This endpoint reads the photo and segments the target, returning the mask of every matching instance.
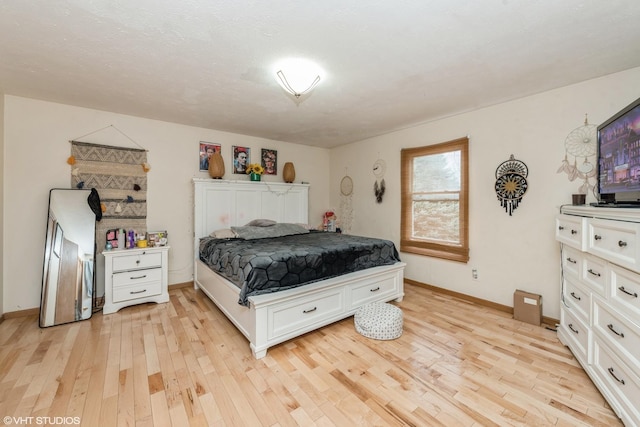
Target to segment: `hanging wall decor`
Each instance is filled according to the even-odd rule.
[[[374,194],[376,198],[376,203],[381,203],[386,190],[386,186],[384,176],[386,169],[386,163],[383,159],[379,159],[374,162],[373,167],[373,173],[377,179],[374,183]]]
[[[597,151],[597,126],[588,124],[587,114],[585,114],[584,125],[577,128],[570,132],[565,140],[565,156],[557,173],[565,172],[571,182],[579,178],[583,182],[578,190],[578,194],[586,194],[590,191],[594,191],[595,185],[591,183],[591,178],[595,179],[597,173],[597,169],[594,164]],[[570,161],[570,156],[573,156],[573,162]]]
[[[341,197],[340,201],[341,219],[341,231],[349,235],[351,228],[353,216],[352,198],[353,190],[353,181],[351,177],[346,174],[346,168],[345,170],[345,176],[341,179],[340,186]]]
[[[527,179],[528,169],[525,163],[515,159],[513,153],[508,160],[500,164],[496,170],[496,174],[495,190],[501,205],[510,216],[520,203],[528,187]]]
[[[104,207],[104,213],[102,219],[96,226],[96,244],[100,251],[105,247],[106,239],[105,235],[108,229],[134,229],[139,232],[146,232],[147,205],[146,201],[147,185],[147,170],[144,165],[147,165],[147,150],[140,148],[129,148],[103,145],[72,140],[71,145],[71,155],[74,159],[72,163],[71,182],[72,187],[80,188],[81,183],[86,188],[95,188],[98,192]]]

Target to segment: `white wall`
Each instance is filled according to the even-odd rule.
[[[640,96],[640,68],[421,125],[333,149],[331,153],[331,204],[337,208],[340,204],[339,182],[346,170],[354,182],[352,234],[382,236],[400,244],[400,149],[434,144],[469,135],[470,141],[470,260],[467,264],[402,253],[400,258],[408,264],[404,275],[410,279],[470,295],[512,307],[514,290],[519,289],[541,294],[543,298],[543,315],[559,319],[560,271],[559,246],[554,239],[554,217],[562,204],[571,203],[571,194],[576,192],[581,183],[569,181],[566,174],[556,173],[565,155],[564,144],[566,136],[574,129],[582,125],[587,112],[591,124],[599,124]],[[512,154],[527,164],[529,189],[518,207],[510,217],[499,204],[494,188],[495,172],[498,165]],[[379,156],[387,161],[386,181],[387,190],[382,204],[376,204],[374,198],[372,165]],[[479,279],[473,281],[471,271],[478,268]],[[595,200],[591,195],[586,202]]]
[[[40,302],[43,253],[47,213],[48,193],[50,188],[70,188],[70,167],[66,161],[70,154],[70,140],[106,127],[108,129],[81,139],[89,142],[136,147],[119,130],[147,150],[151,170],[148,175],[148,229],[168,229],[171,248],[169,259],[169,283],[173,284],[191,281],[193,268],[193,193],[191,179],[195,177],[206,178],[209,174],[199,171],[198,155],[199,141],[221,143],[227,173],[223,179],[248,180],[248,176],[231,174],[231,145],[238,145],[252,147],[252,160],[256,163],[261,148],[269,148],[278,150],[279,175],[262,177],[266,181],[281,181],[283,162],[292,161],[296,168],[296,182],[305,181],[310,183],[310,219],[319,221],[329,202],[329,150],[152,120],[12,96],[4,96],[5,154],[3,165],[4,207],[4,219],[2,226],[5,244],[2,273],[4,285],[4,313],[38,307]]]

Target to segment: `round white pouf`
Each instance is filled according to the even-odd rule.
[[[360,334],[366,337],[379,340],[390,340],[398,338],[402,335],[403,327],[403,314],[401,309],[391,304],[385,303],[371,303],[363,306],[357,310],[354,316],[354,322],[356,331]]]

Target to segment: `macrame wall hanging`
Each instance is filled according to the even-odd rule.
[[[582,182],[577,192],[581,194],[586,194],[590,191],[595,191],[595,185],[591,183],[591,179],[595,180],[597,173],[597,169],[595,165],[595,157],[597,153],[597,126],[588,124],[587,114],[585,114],[584,124],[570,132],[565,140],[565,157],[556,173],[566,173],[570,182],[578,179]]]
[[[129,139],[139,148],[131,148],[111,146],[77,141],[107,128],[104,128],[70,141],[71,145],[71,154],[67,161],[71,166],[71,186],[75,188],[95,188],[100,196],[102,219],[96,223],[96,244],[99,252],[105,248],[107,230],[114,229],[136,230],[138,232],[147,232],[146,222],[147,208],[146,198],[147,192],[147,173],[150,169],[147,159],[147,151],[125,135]],[[114,129],[119,130],[111,125]]]
[[[501,205],[510,216],[519,205],[528,187],[527,179],[528,169],[524,162],[515,159],[513,153],[508,160],[500,164],[496,170],[496,174],[495,190]]]

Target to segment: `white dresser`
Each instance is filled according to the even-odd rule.
[[[106,251],[102,252],[105,258],[105,302],[103,308],[103,314],[113,313],[124,307],[147,302],[165,303],[169,301],[168,288],[168,246],[162,247],[142,248]]]
[[[630,208],[608,208],[584,206],[564,206],[556,219],[556,239],[561,242],[563,280],[561,304],[561,322],[558,328],[559,339],[568,346],[617,414],[627,426],[640,426],[640,209]]]

